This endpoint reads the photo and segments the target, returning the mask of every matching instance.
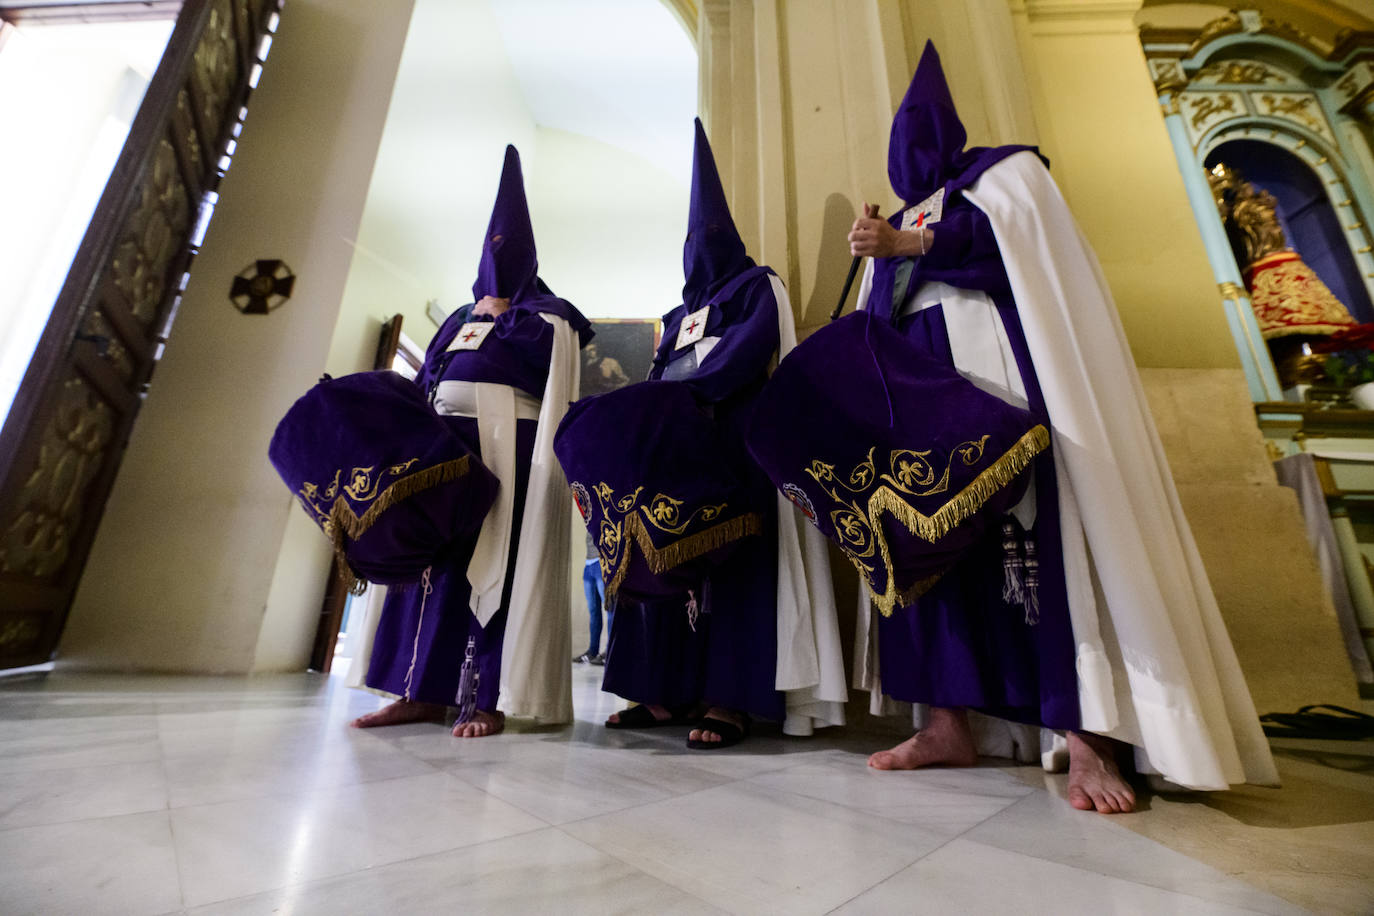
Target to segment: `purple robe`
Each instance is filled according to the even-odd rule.
[[[510,307],[494,319],[472,317],[473,304],[454,311],[432,339],[416,381],[431,400],[440,381],[467,381],[510,385],[541,399],[548,376],[554,330],[540,314],[546,312],[568,320],[584,344],[591,336],[590,324],[573,305],[555,296],[539,278],[518,156],[513,147],[509,147],[473,293],[476,298],[488,295],[510,299]],[[471,590],[466,573],[475,543],[431,571],[429,595],[420,587],[389,591],[384,604],[365,681],[367,686],[421,702],[456,706],[461,669],[469,637],[473,640],[477,674],[476,709],[494,712],[499,692],[502,646],[537,422],[519,419],[516,429],[516,480],[500,482],[514,487],[514,507],[501,606],[484,629],[470,609]],[[464,323],[475,320],[494,321],[494,327],[477,350],[446,350]],[[456,434],[480,457],[480,439],[475,417],[444,417]]]
[[[1080,722],[1074,644],[1064,578],[1053,446],[1034,459],[1037,513],[1031,532],[1039,556],[1039,622],[1033,626],[1002,600],[1002,533],[993,530],[925,595],[878,622],[882,691],[898,699],[949,707],[970,707],[1011,720],[1063,729],[1075,729]],[[928,44],[908,93],[894,120],[889,156],[889,174],[895,189],[910,203],[918,203],[942,186],[946,189],[943,218],[933,225],[933,244],[924,257],[876,259],[868,309],[889,321],[922,283],[934,281],[987,293],[998,309],[1026,388],[1030,411],[1048,426],[1049,420],[998,248],[986,216],[963,197],[961,190],[973,184],[986,168],[1027,147],[963,150],[964,130],[956,114],[933,46]],[[937,306],[895,320],[896,327],[930,356],[954,365],[942,309]],[[901,213],[891,219],[899,226]]]

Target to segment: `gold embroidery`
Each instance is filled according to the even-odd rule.
[[[915,535],[933,544],[975,513],[994,495],[1008,485],[1049,443],[1049,432],[1043,424],[1037,424],[991,465],[929,516],[912,507],[907,497],[919,498],[946,492],[955,460],[971,468],[983,460],[989,435],[961,443],[951,451],[938,478],[928,457],[932,451],[894,450],[887,459],[893,471],[876,477],[878,484],[870,493],[863,492],[876,475],[875,450],[849,474],[849,485],[835,476],[833,465],[814,459],[807,472],[840,507],[829,513],[842,549],[868,582],[875,603],[883,616],[890,616],[896,606],[908,604],[931,587],[942,575],[936,574],[899,591],[895,584],[892,556],[881,526],[883,514],[891,515]],[[886,574],[885,586],[881,591],[874,585],[880,563]],[[853,495],[847,498],[840,494],[841,487]]]
[[[701,506],[682,516],[684,501],[660,492],[642,505],[638,499],[645,487],[639,487],[619,498],[607,483],[601,482],[592,488],[601,505],[602,515],[598,526],[597,543],[600,563],[608,594],[616,593],[628,572],[631,544],[637,544],[651,572],[658,575],[743,537],[762,533],[762,519],[758,513],[748,513],[715,525],[659,548],[653,544],[648,526],[669,534],[681,535],[694,523],[715,521],[728,508],[726,503]]]
[[[352,468],[350,475],[350,484],[343,487],[343,492],[358,502],[371,502],[360,517],[344,498],[338,494],[343,469],[336,471],[333,480],[321,495],[318,484],[303,482],[298,494],[298,499],[331,541],[339,564],[340,576],[352,592],[359,593],[367,582],[359,578],[348,563],[344,551],[346,538],[356,540],[371,527],[382,513],[404,499],[431,487],[463,477],[469,470],[469,455],[464,456],[403,477],[399,476],[411,468],[419,459],[413,458],[400,464],[390,466],[375,480],[371,479],[372,468]],[[392,481],[382,490],[382,483],[388,479]]]

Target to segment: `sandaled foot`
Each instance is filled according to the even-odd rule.
[[[1068,802],[1076,809],[1107,814],[1132,812],[1135,806],[1135,794],[1121,773],[1116,760],[1119,743],[1109,738],[1089,733],[1069,732],[1067,738],[1070,760],[1069,769]]]
[[[505,716],[501,711],[491,712],[476,710],[471,719],[466,722],[455,725],[452,732],[454,737],[466,738],[483,737],[497,734],[504,730]]]
[[[687,744],[688,749],[701,750],[718,750],[727,748],[737,744],[749,734],[751,723],[750,717],[744,713],[720,707],[711,707],[707,711],[706,715],[689,734]]]
[[[364,715],[350,722],[350,726],[356,728],[369,728],[420,722],[442,722],[446,714],[446,707],[438,704],[424,703],[400,699],[393,702],[375,712]]]
[[[868,759],[868,766],[882,770],[906,770],[932,766],[965,767],[974,765],[977,761],[976,748],[964,710],[931,707],[928,725],[906,741],[890,749],[874,753]]]
[[[638,704],[610,715],[604,725],[612,729],[647,729],[682,724],[682,716],[664,706],[655,704]]]

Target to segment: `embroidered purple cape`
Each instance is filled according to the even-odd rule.
[[[475,537],[497,491],[498,482],[442,418],[432,411],[419,388],[393,371],[359,373],[335,379],[326,377],[294,404],[276,428],[269,447],[269,459],[306,511],[330,538],[351,586],[363,581],[397,585],[418,580],[423,570],[450,554],[461,542]]]
[[[759,509],[742,486],[748,455],[721,432],[709,409],[735,396],[762,372],[778,346],[778,327],[768,268],[757,266],[748,256],[736,230],[702,125],[698,119],[688,232],[684,247],[684,302],[664,316],[664,333],[648,381],[580,402],[572,408],[558,431],[554,449],[573,487],[574,497],[598,547],[608,590],[641,599],[678,594],[699,586],[711,567],[725,559],[736,540],[760,533]],[[704,307],[708,309],[700,336],[721,338],[699,366],[694,345],[676,347],[681,324]]]
[[[835,542],[869,583],[875,602],[885,614],[919,596],[1024,493],[1026,479],[1022,472],[1048,443],[1048,431],[1028,413],[978,389],[950,366],[926,357],[884,321],[863,311],[840,319],[809,338],[785,358],[760,396],[748,435],[750,450],[773,482],[827,538]]]

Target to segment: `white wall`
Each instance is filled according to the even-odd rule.
[[[294,552],[281,553],[294,503],[267,460],[267,443],[276,424],[294,399],[310,387],[326,362],[410,11],[409,1],[376,4],[368,0],[291,0],[283,18],[203,250],[198,258],[171,339],[137,423],[59,649],[61,663],[72,666],[207,672],[245,672],[255,667],[301,667],[320,593],[303,577],[291,589],[273,579],[281,561],[284,575],[320,576]],[[241,315],[226,298],[232,277],[255,258],[283,258],[297,273],[294,297],[269,316]],[[314,607],[295,602],[281,617],[266,614],[270,598],[283,599],[291,590]],[[257,652],[263,632],[280,651]]]

